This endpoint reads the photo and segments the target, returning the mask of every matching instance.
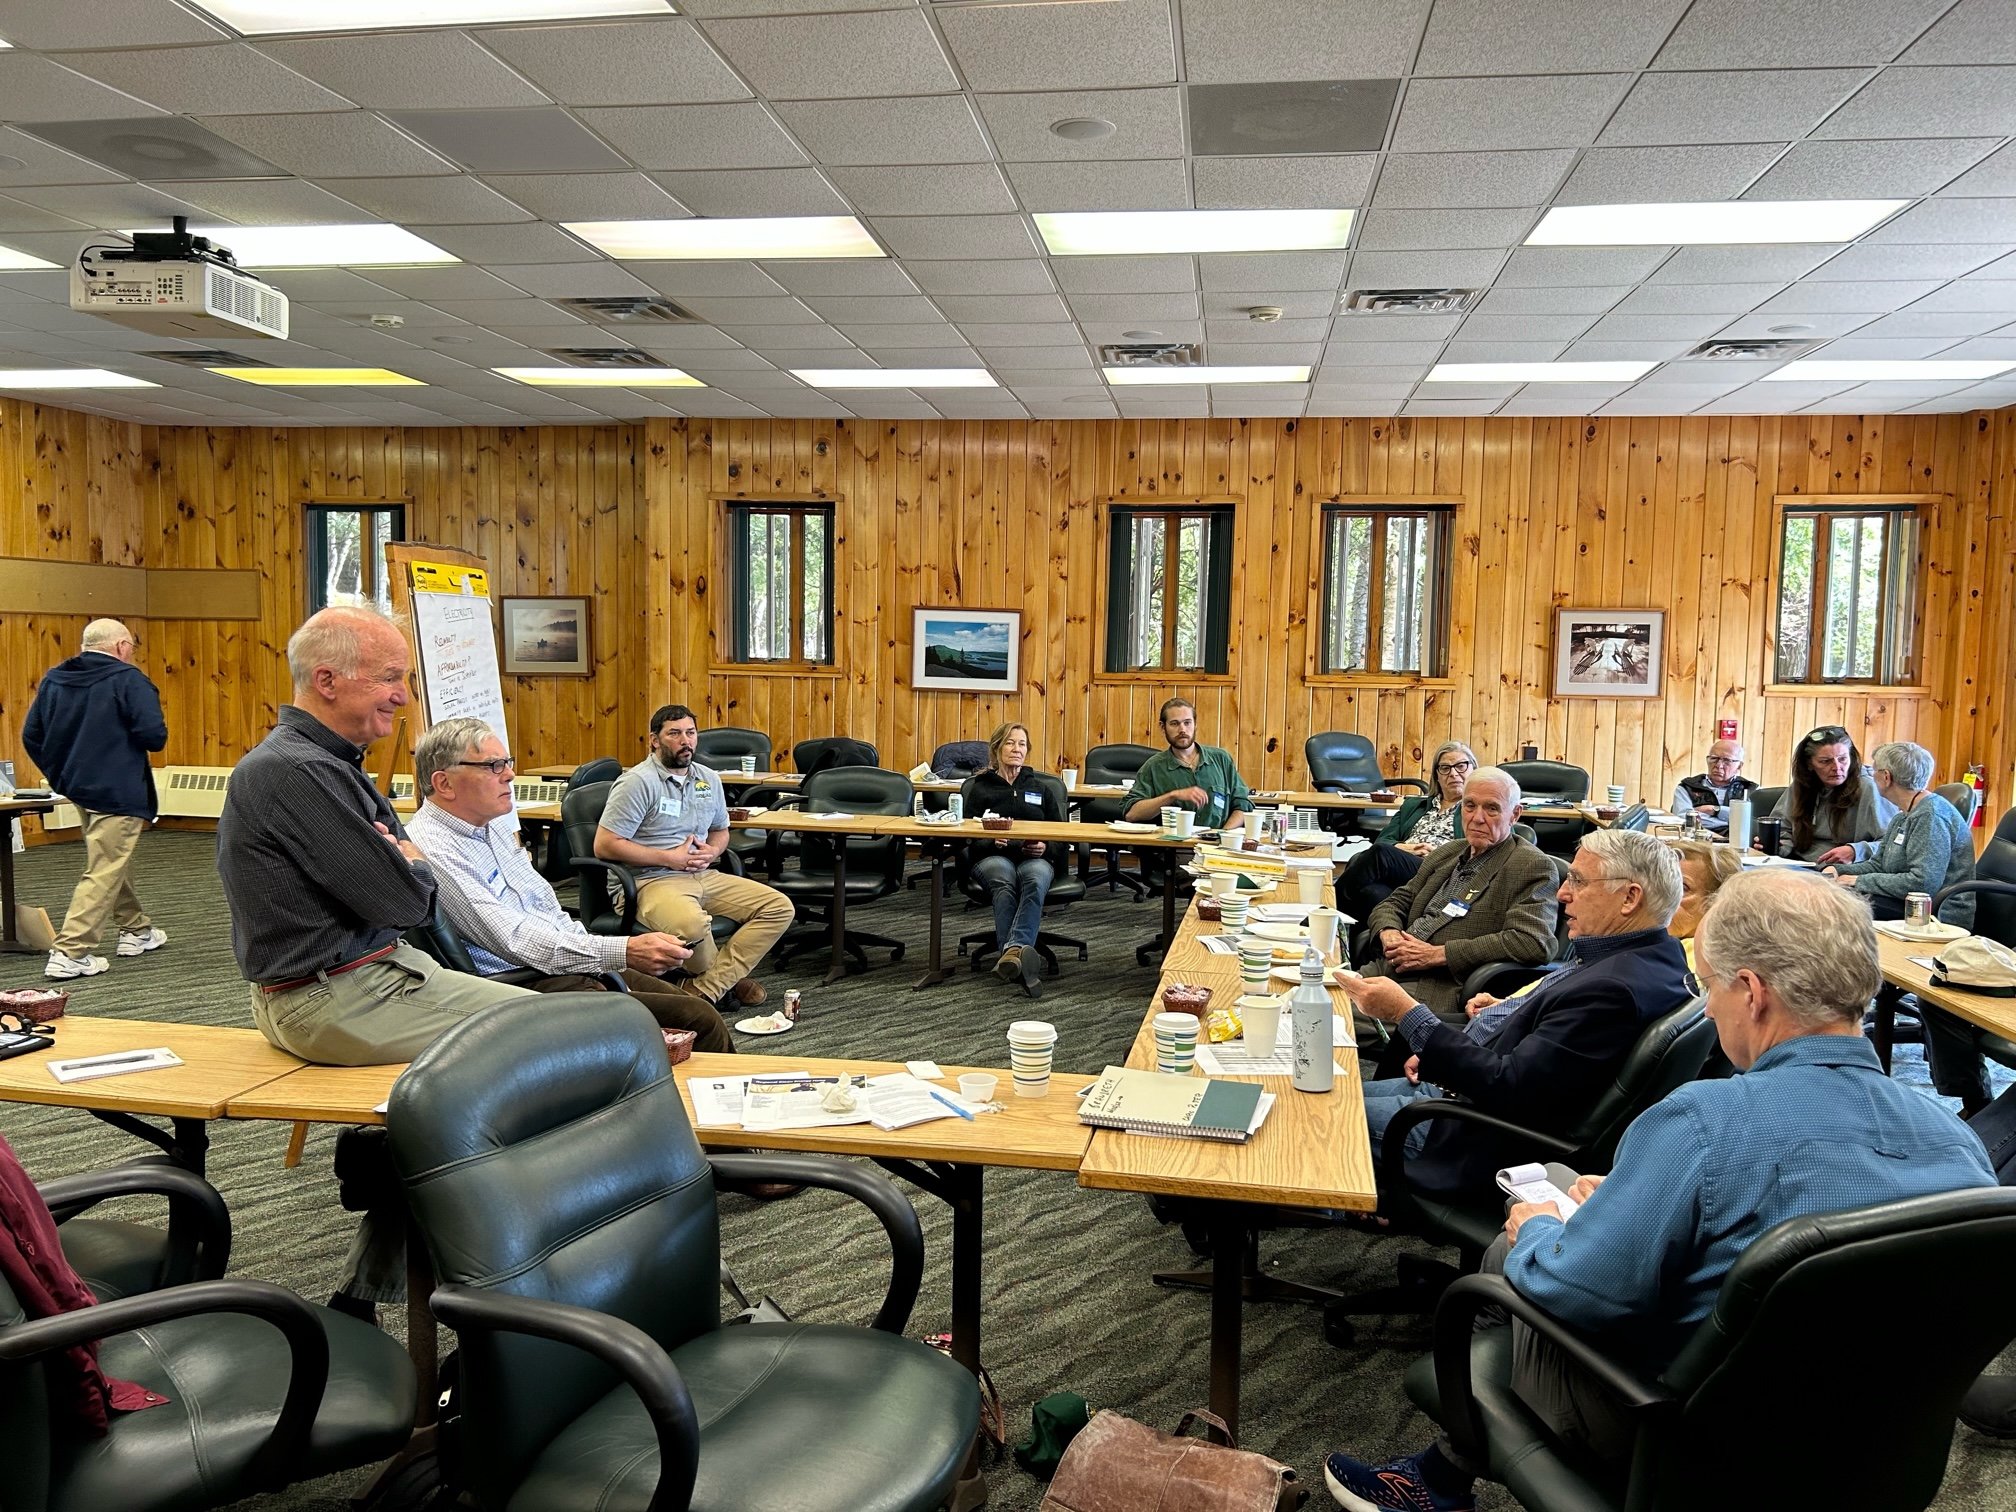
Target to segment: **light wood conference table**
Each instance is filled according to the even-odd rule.
[[[1886,1070],[1890,1064],[1897,1000],[1905,991],[1914,994],[1922,1004],[1940,1008],[1979,1028],[2008,1040],[2016,1040],[2016,998],[1999,997],[1952,988],[1932,986],[1930,972],[1911,960],[1911,956],[1934,957],[1940,952],[1938,943],[1903,941],[1877,930],[1880,965],[1885,985],[1876,998],[1876,1015],[1872,1041]]]
[[[23,943],[18,936],[15,868],[11,832],[11,820],[29,815],[50,813],[59,802],[54,796],[46,798],[28,798],[10,797],[0,800],[0,954],[41,954],[43,948]]]

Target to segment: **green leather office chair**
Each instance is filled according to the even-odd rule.
[[[1090,785],[1131,784],[1143,764],[1155,753],[1153,748],[1127,743],[1094,746],[1087,751],[1080,782]],[[1109,893],[1124,888],[1134,899],[1144,897],[1150,888],[1138,870],[1130,871],[1122,865],[1121,854],[1125,847],[1117,842],[1104,848],[1102,868],[1095,872],[1092,868],[1095,847],[1087,847],[1080,855],[1079,876],[1089,887],[1104,883]],[[1084,823],[1107,823],[1123,819],[1128,805],[1123,793],[1110,797],[1081,800],[1079,816]]]
[[[169,1286],[221,1278],[228,1264],[232,1239],[229,1215],[221,1196],[206,1181],[158,1156],[146,1156],[121,1166],[38,1183],[38,1189],[57,1222],[65,1257],[99,1301],[137,1295]],[[139,1196],[164,1197],[168,1210],[168,1226],[130,1220],[79,1216],[106,1200]]]
[[[769,883],[792,900],[798,911],[798,924],[775,947],[779,962],[830,942],[836,858],[844,852],[846,871],[844,891],[848,909],[900,891],[907,843],[903,838],[868,835],[835,836],[830,832],[806,831],[800,837],[799,865],[769,878]],[[903,817],[910,815],[915,788],[904,774],[870,766],[827,767],[807,778],[800,793],[805,812]],[[856,928],[848,922],[841,943],[846,954],[867,968],[866,945],[890,950],[892,961],[900,961],[905,953],[904,941]]]
[[[1074,847],[1052,842],[1044,855],[1053,865],[1054,879],[1045,899],[1045,911],[1066,908],[1086,898],[1088,887],[1072,870]],[[1079,960],[1089,960],[1089,947],[1083,939],[1040,929],[1033,947],[1049,976],[1059,976],[1061,967],[1055,950],[1061,946],[1075,950]],[[961,955],[972,953],[972,968],[978,972],[999,955],[992,926],[961,935],[958,944]],[[957,884],[972,904],[991,907],[991,896],[986,887],[971,875],[962,842],[956,861]],[[1035,777],[1068,815],[1069,809],[1068,791],[1059,776],[1038,772]],[[962,786],[962,799],[970,816],[973,812],[972,796],[973,778],[969,776]],[[1033,980],[1024,981],[1032,997],[1041,993]]]
[[[740,1512],[929,1512],[949,1495],[976,1435],[979,1403],[976,1379],[937,1351],[902,1336],[923,1272],[923,1237],[914,1208],[886,1175],[862,1165],[806,1155],[704,1155],[691,1129],[651,1016],[631,1001],[605,994],[556,1015],[540,1002],[507,1003],[449,1029],[422,1053],[394,1087],[387,1116],[392,1153],[440,1281],[433,1309],[460,1336],[460,1461],[478,1507],[546,1512]],[[890,1285],[871,1328],[789,1322],[721,1326],[716,1179],[785,1180],[836,1189],[867,1205],[888,1233],[894,1260]]]
[[[562,820],[572,854],[570,863],[579,877],[578,916],[590,933],[623,936],[644,931],[637,914],[639,882],[628,867],[594,856],[595,833],[614,782],[600,781],[567,791],[562,800]],[[745,871],[741,858],[731,849],[719,858],[718,865],[725,871],[740,876]],[[716,918],[712,931],[717,941],[726,938],[737,927],[733,920]],[[613,881],[619,889],[619,896],[612,899],[608,886]]]
[[[1519,1295],[1502,1276],[1468,1276],[1445,1291],[1436,1313],[1434,1351],[1405,1375],[1408,1395],[1447,1430],[1458,1451],[1534,1512],[1773,1512],[1788,1508],[1852,1507],[1857,1512],[1916,1512],[1934,1499],[1945,1473],[1959,1399],[2016,1330],[2016,1289],[2008,1286],[2009,1256],[2016,1251],[2016,1189],[1989,1187],[1785,1220],[1754,1241],[1728,1273],[1711,1315],[1658,1380],[1647,1380]],[[1511,1328],[1474,1329],[1476,1314],[1487,1305],[1506,1309],[1556,1344],[1640,1416],[1631,1464],[1607,1467],[1555,1439],[1511,1389]],[[1902,1276],[1937,1278],[1937,1326],[1894,1329],[1853,1324]],[[1880,1426],[1860,1453],[1843,1442],[1845,1404],[1882,1402]]]

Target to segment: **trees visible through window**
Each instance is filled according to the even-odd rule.
[[[1916,659],[1920,524],[1916,506],[1880,503],[1850,508],[1784,510],[1778,581],[1775,681],[1783,683],[1905,683],[1911,681]]]
[[[395,504],[354,505],[312,504],[307,505],[308,609],[311,613],[332,605],[371,605],[390,613],[391,601],[383,550],[387,543],[404,539],[404,505]]]
[[[1149,509],[1119,506],[1111,510],[1108,573],[1108,610],[1105,667],[1108,672],[1147,670],[1227,672],[1229,663],[1229,612],[1233,518],[1230,505]]]
[[[1319,671],[1329,673],[1444,675],[1446,664],[1451,507],[1406,508],[1329,504],[1323,510],[1323,591]]]
[[[737,502],[727,506],[732,658],[739,662],[795,662],[830,663],[832,659],[833,505],[813,502],[746,504]]]

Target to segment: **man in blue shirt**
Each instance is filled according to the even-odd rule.
[[[1860,1030],[1862,1013],[1881,981],[1874,931],[1861,901],[1811,875],[1768,869],[1741,875],[1716,892],[1696,939],[1696,964],[1723,1049],[1739,1075],[1683,1086],[1632,1123],[1608,1178],[1583,1177],[1570,1192],[1583,1203],[1566,1222],[1553,1204],[1514,1204],[1504,1238],[1485,1258],[1518,1290],[1636,1371],[1657,1376],[1711,1310],[1729,1268],[1748,1245],[1781,1220],[1995,1183],[1980,1140],[1941,1104],[1889,1080]],[[1600,1458],[1619,1462],[1630,1455],[1634,1422],[1546,1341],[1514,1323],[1514,1390],[1554,1432]],[[1469,1512],[1477,1467],[1462,1463],[1446,1440],[1417,1455],[1377,1466],[1334,1453],[1326,1463],[1326,1482],[1343,1508]]]

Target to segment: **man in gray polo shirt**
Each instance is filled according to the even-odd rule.
[[[716,1004],[728,997],[743,1006],[763,1003],[768,993],[750,974],[758,961],[789,928],[796,913],[792,901],[771,887],[715,869],[730,836],[727,808],[719,775],[694,760],[699,731],[693,711],[681,704],[661,707],[652,715],[649,756],[622,774],[612,789],[595,836],[595,856],[627,866],[639,877],[639,918],[648,928],[678,936],[693,947],[687,966],[693,990]],[[739,922],[736,931],[718,949],[710,931],[715,915]]]

